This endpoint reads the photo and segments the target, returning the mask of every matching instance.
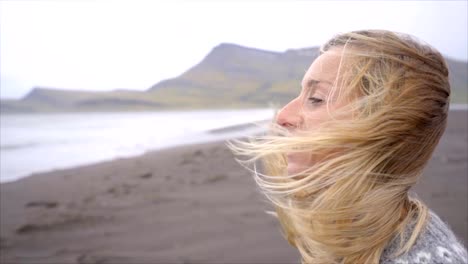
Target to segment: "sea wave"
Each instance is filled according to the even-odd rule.
[[[5,151],[15,150],[28,148],[35,147],[36,147],[42,144],[38,143],[39,142],[27,142],[29,143],[11,144],[6,144],[0,145],[0,150]]]
[[[244,124],[272,118],[274,111],[270,109],[250,109],[245,110],[170,112],[126,113],[65,114],[43,115],[19,115],[3,116],[1,128],[0,183],[16,180],[38,172],[83,165],[121,157],[125,157],[139,155],[147,151],[161,149],[181,145],[229,139],[235,137],[240,137],[257,132],[258,127]]]
[[[453,111],[467,111],[468,109],[468,104],[451,104],[449,109]]]

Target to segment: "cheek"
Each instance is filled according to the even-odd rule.
[[[316,128],[322,123],[328,119],[328,112],[327,114],[326,110],[322,110],[318,111],[318,110],[315,112],[307,113],[305,114],[304,123],[304,129],[307,130],[312,130]]]
[[[287,155],[288,167],[288,174],[292,175],[293,174],[299,173],[307,169],[322,158],[322,155],[317,154],[313,155],[310,153],[292,153]],[[310,131],[315,129],[322,123],[328,119],[328,115],[326,110],[318,110],[305,116],[304,117],[303,129]]]

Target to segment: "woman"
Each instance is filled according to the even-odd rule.
[[[447,65],[439,52],[407,35],[381,30],[365,30],[338,35],[322,46],[320,55],[312,64],[303,77],[301,93],[278,113],[271,135],[263,136],[249,142],[236,142],[230,146],[236,154],[251,156],[245,162],[261,160],[266,173],[260,173],[254,165],[255,180],[275,206],[277,215],[288,241],[299,250],[303,263],[468,263],[466,250],[445,223],[419,200],[408,196],[409,189],[416,183],[445,129],[450,99],[450,90]]]

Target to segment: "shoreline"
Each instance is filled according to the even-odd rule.
[[[168,148],[163,150],[150,151],[137,157],[120,158],[104,162],[41,173],[12,182],[0,184],[0,237],[1,263],[135,263],[299,263],[300,259],[299,253],[282,238],[279,225],[275,218],[265,213],[273,208],[259,192],[251,175],[235,161],[232,154],[221,141]],[[466,111],[455,111],[450,115],[446,131],[417,185],[411,190],[445,221],[464,244],[468,243],[467,180],[468,161]]]
[[[261,133],[260,126],[266,127],[268,120],[259,120],[254,122],[240,123],[217,128],[209,129],[197,136],[205,134],[205,138],[200,137],[198,141],[162,146],[162,147],[145,150],[137,154],[120,155],[101,159],[88,162],[84,162],[72,165],[66,165],[38,171],[34,171],[21,176],[18,176],[13,179],[4,180],[0,179],[0,185],[6,183],[14,182],[24,178],[32,177],[37,174],[51,173],[56,170],[60,170],[76,168],[95,164],[103,162],[108,162],[124,158],[136,158],[147,153],[155,151],[161,151],[181,146],[188,146],[196,144],[200,144],[213,142],[224,141],[233,138],[248,136],[250,130],[250,134]],[[468,104],[455,104],[453,110],[451,107],[450,111],[455,113],[462,112],[468,112]],[[212,136],[212,138],[208,138],[207,136]],[[231,132],[232,136],[228,136]],[[256,109],[259,110],[266,110],[264,109]],[[466,121],[463,121],[466,125]]]
[[[10,183],[14,183],[18,181],[39,175],[54,173],[58,171],[62,171],[79,169],[83,167],[98,165],[102,163],[113,163],[111,162],[127,159],[137,159],[149,154],[157,152],[169,151],[173,149],[183,148],[186,147],[190,148],[195,147],[199,145],[202,146],[202,145],[215,143],[216,144],[224,145],[228,139],[218,139],[215,138],[211,139],[207,139],[199,142],[193,143],[176,145],[164,146],[160,148],[148,150],[140,154],[127,156],[123,155],[101,160],[80,164],[70,166],[58,167],[47,170],[33,172],[24,176],[11,180],[0,181],[0,185]],[[219,129],[214,129],[207,132],[207,133],[216,135],[220,135],[227,132],[225,129],[231,129],[229,128],[223,128]],[[251,128],[255,125],[247,124],[243,125],[238,125],[232,126],[234,132],[240,129]],[[242,137],[234,137],[229,139],[244,138]]]
[[[248,109],[244,112],[216,111],[211,114],[191,113],[180,112],[171,116],[147,114],[138,115],[99,115],[91,117],[89,128],[84,125],[88,120],[87,116],[79,115],[75,118],[69,115],[47,119],[43,119],[26,116],[22,119],[9,119],[2,131],[1,161],[2,165],[0,179],[0,183],[11,182],[34,174],[48,172],[58,169],[72,168],[127,157],[136,157],[150,151],[161,150],[177,146],[216,141],[245,136],[260,132],[263,125],[255,126],[254,124],[272,116],[273,112],[268,109],[253,111]],[[44,123],[55,122],[66,119],[62,126],[53,131],[47,131],[47,126],[41,127],[36,131],[40,135],[48,134],[51,136],[42,136],[42,140],[31,136],[22,139],[26,144],[21,144],[21,138],[17,138],[14,133],[30,133],[25,128],[40,121]],[[196,118],[206,118],[201,126],[189,121],[187,125],[178,125],[174,128],[158,131],[157,122],[167,123],[172,118],[188,118],[199,120]],[[108,121],[117,118],[129,126],[117,126],[119,130],[111,131],[112,125]],[[23,130],[14,128],[16,122],[22,124]],[[232,119],[225,119],[234,114],[238,117]],[[97,120],[102,120],[107,125],[102,126]],[[43,159],[44,155],[57,158]],[[74,130],[68,137],[67,134],[70,129]],[[56,134],[60,131],[66,134]],[[153,121],[153,125],[147,123]],[[34,131],[35,127],[29,127]],[[91,148],[92,152],[86,150]]]
[[[189,112],[201,112],[232,111],[241,111],[260,110],[264,110],[269,109],[275,111],[280,108],[259,107],[245,108],[240,107],[240,108],[218,108],[188,109],[172,109],[150,110],[132,110],[124,111],[120,110],[110,111],[71,111],[69,112],[65,111],[59,112],[55,111],[33,112],[8,112],[0,113],[0,115],[31,115],[44,114],[48,115],[63,114],[116,114],[149,113],[166,113]],[[468,110],[468,103],[450,103],[450,110]]]
[[[1,194],[0,207],[2,211],[0,224],[1,238],[1,262],[37,263],[38,258],[44,262],[71,263],[141,263],[190,263],[194,262],[211,263],[287,263],[299,259],[297,252],[282,239],[279,227],[274,218],[263,212],[272,208],[257,190],[251,175],[235,162],[233,155],[223,144],[216,142],[177,147],[165,150],[150,152],[135,158],[128,158],[40,174],[13,182],[0,185]]]

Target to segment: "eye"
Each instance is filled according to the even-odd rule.
[[[309,100],[309,102],[313,104],[319,104],[323,102],[323,100],[319,98],[315,97],[311,97],[307,99]]]

